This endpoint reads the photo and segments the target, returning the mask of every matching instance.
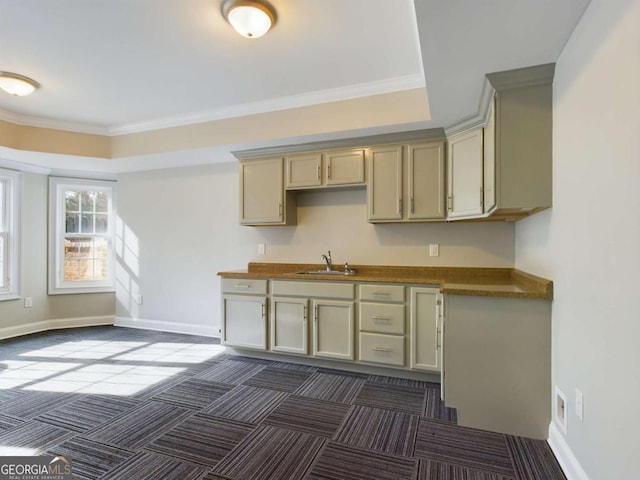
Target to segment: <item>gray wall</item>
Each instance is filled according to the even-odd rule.
[[[2,329],[8,327],[25,327],[29,324],[56,319],[114,315],[115,311],[114,294],[86,295],[61,295],[53,297],[47,295],[47,199],[48,179],[46,175],[23,173],[22,177],[21,246],[21,263],[22,297],[33,297],[33,307],[25,309],[23,299],[0,302],[0,338],[2,334]]]
[[[118,180],[118,206],[122,224],[119,229],[119,277],[117,297],[117,316],[180,324],[191,331],[208,331],[216,334],[220,323],[219,279],[215,274],[220,271],[244,269],[249,261],[321,263],[320,255],[330,249],[336,263],[406,265],[482,266],[511,267],[514,263],[514,225],[509,223],[373,225],[366,222],[366,190],[329,190],[298,194],[298,225],[290,227],[248,227],[239,225],[239,183],[237,162],[198,167],[175,169],[121,175]],[[440,243],[440,257],[428,257],[428,243]],[[266,243],[266,255],[257,255],[257,243]],[[142,306],[134,302],[137,294],[144,296]]]
[[[640,477],[640,458],[638,454],[639,417],[636,413],[640,392],[640,363],[637,346],[640,335],[640,296],[638,292],[640,265],[640,98],[640,3],[636,0],[593,0],[557,63],[554,85],[554,192],[554,208],[517,223],[516,230],[516,263],[519,268],[554,279],[555,297],[553,305],[552,362],[553,382],[568,396],[568,428],[566,442],[590,479],[628,479]],[[584,420],[580,421],[574,410],[576,387],[584,393]]]

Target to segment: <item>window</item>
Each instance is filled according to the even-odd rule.
[[[113,240],[115,212],[115,182],[58,178],[51,177],[49,186],[50,208],[50,245],[49,254],[50,269],[49,294],[104,292],[114,292],[114,244]]]
[[[19,260],[19,206],[20,194],[19,190],[20,174],[12,171],[0,169],[0,301],[19,298],[20,281],[19,276],[20,271]]]

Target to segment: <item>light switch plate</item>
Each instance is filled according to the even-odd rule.
[[[429,256],[435,257],[439,256],[439,244],[430,244],[429,247]]]
[[[266,244],[264,243],[259,243],[258,246],[258,254],[264,255],[266,250]]]

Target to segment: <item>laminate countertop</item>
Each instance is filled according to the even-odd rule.
[[[277,279],[307,281],[331,281],[395,283],[439,286],[442,294],[553,300],[553,281],[511,268],[484,268],[401,266],[355,265],[350,266],[356,271],[356,275],[339,275],[305,274],[301,272],[321,270],[325,268],[325,264],[262,263],[252,262],[243,270],[219,272],[218,275],[227,278]]]

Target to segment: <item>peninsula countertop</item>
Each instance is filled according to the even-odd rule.
[[[228,278],[278,279],[304,281],[342,281],[364,283],[395,283],[439,286],[442,294],[553,300],[553,281],[512,268],[454,267],[400,266],[354,265],[350,267],[356,271],[356,275],[327,275],[319,274],[309,275],[302,272],[326,269],[325,264],[265,263],[251,262],[245,270],[219,272],[218,275]]]

